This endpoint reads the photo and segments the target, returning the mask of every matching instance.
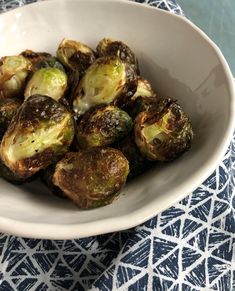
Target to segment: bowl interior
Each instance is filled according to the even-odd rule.
[[[168,95],[177,99],[191,118],[195,133],[195,138],[192,149],[186,154],[172,163],[157,166],[151,171],[131,182],[124,188],[123,193],[112,205],[89,211],[80,211],[71,203],[53,196],[49,194],[46,188],[37,182],[18,187],[1,180],[0,201],[0,230],[26,236],[53,238],[66,238],[79,237],[122,229],[136,225],[153,216],[182,198],[202,182],[211,172],[222,155],[228,143],[227,139],[231,131],[232,94],[230,73],[222,57],[212,45],[209,40],[191,25],[181,18],[159,10],[125,1],[93,1],[54,0],[33,4],[0,16],[0,56],[16,54],[26,49],[55,53],[57,47],[62,38],[77,39],[95,48],[99,40],[106,37],[123,40],[133,49],[139,60],[142,75],[150,80],[157,92],[164,96]]]

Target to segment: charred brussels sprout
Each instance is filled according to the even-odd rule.
[[[20,106],[21,104],[20,100],[11,98],[2,98],[4,99],[0,99],[0,140],[1,140],[11,121],[17,110]]]
[[[83,75],[87,69],[95,60],[95,56],[93,50],[86,45],[80,42],[72,40],[63,39],[59,46],[57,50],[57,57],[62,64],[68,69],[70,70],[74,70],[79,72],[79,75]]]
[[[36,94],[45,95],[50,97],[58,101],[61,97],[62,98],[67,88],[67,76],[64,72],[57,68],[42,68],[35,72],[32,77],[27,84],[24,95],[26,100],[31,96]]]
[[[64,106],[51,98],[46,96],[35,95],[29,98],[21,105],[9,126],[3,137],[0,149],[1,158],[4,164],[16,175],[20,178],[25,179],[31,176],[40,170],[57,161],[63,154],[67,152],[70,145],[74,137],[74,121],[72,116]]]
[[[91,108],[102,104],[119,103],[119,97],[122,101],[127,95],[129,99],[135,92],[137,87],[137,79],[135,74],[133,70],[129,64],[122,62],[119,58],[115,57],[105,57],[96,60],[88,69],[75,91],[72,104],[77,117],[81,116],[83,114]]]
[[[76,153],[68,153],[62,160],[57,163],[53,178],[53,183],[57,186],[71,199],[75,202],[77,206],[84,209],[93,208],[106,205],[112,202],[115,196],[120,190],[125,183],[129,170],[128,161],[120,151],[112,148],[93,148],[86,150],[82,150]]]
[[[144,157],[141,154],[135,142],[134,136],[132,135],[127,137],[117,144],[117,148],[122,152],[127,159],[129,163],[130,173],[129,171],[128,179],[131,179],[143,173],[152,166],[153,163],[148,160]]]
[[[25,182],[25,179],[23,178],[18,177],[17,175],[13,173],[10,169],[6,167],[4,163],[3,163],[0,158],[0,177],[4,179],[13,184],[19,185]]]
[[[110,56],[115,56],[119,57],[122,61],[129,63],[137,74],[139,74],[139,70],[138,61],[135,55],[129,47],[124,43],[120,41],[113,40],[109,38],[103,38],[99,43],[96,49],[99,57]]]
[[[64,65],[67,70],[69,89],[68,95],[73,95],[74,91],[83,75],[84,75],[89,66],[95,61],[95,56],[93,50],[86,45],[82,43],[77,41],[64,39],[60,44],[57,50],[57,57],[62,64]]]
[[[123,107],[124,111],[125,110],[134,118],[141,112],[146,110],[156,102],[157,98],[156,94],[153,90],[150,83],[145,79],[139,77],[138,80],[138,84],[137,89],[134,95],[128,100],[126,102]]]
[[[36,62],[34,66],[33,65],[33,70],[34,72],[40,69],[45,68],[55,68],[59,69],[64,72],[65,72],[65,70],[63,66],[57,59],[58,58],[52,57],[49,57],[45,58]]]
[[[23,96],[23,92],[26,84],[26,79],[31,70],[32,66],[32,63],[22,56],[6,56],[8,57],[3,57],[0,61],[0,97],[3,98],[21,97],[21,93]]]
[[[44,52],[35,52],[31,50],[26,50],[22,52],[21,52],[20,56],[21,55],[30,61],[33,65],[40,61],[41,61],[49,57],[51,57],[51,54]]]
[[[138,83],[136,92],[135,93],[132,97],[131,100],[134,100],[138,98],[139,97],[150,97],[155,95],[154,89],[153,91],[151,84],[145,79],[140,77],[138,79]]]
[[[77,133],[76,135],[78,144],[83,148],[87,148],[101,146],[106,146],[118,141],[119,140],[130,133],[133,124],[130,116],[124,111],[115,106],[111,105],[102,106],[89,111],[83,116],[77,128]]]
[[[67,198],[67,197],[60,188],[54,185],[52,180],[55,169],[56,164],[52,164],[54,165],[51,165],[44,170],[42,172],[40,176],[41,178],[41,180],[55,196],[57,196],[61,198]]]
[[[154,106],[150,108],[146,111],[142,112],[136,117],[134,130],[135,132],[135,141],[142,154],[150,160],[157,161],[169,161],[175,159],[190,148],[193,137],[193,133],[192,126],[189,119],[178,104],[173,100],[169,98],[160,98]]]

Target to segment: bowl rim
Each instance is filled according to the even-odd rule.
[[[166,205],[158,207],[153,203],[150,210],[150,205],[145,205],[139,209],[125,215],[113,218],[111,217],[92,222],[80,223],[69,225],[38,223],[20,221],[0,216],[0,231],[6,233],[24,237],[46,239],[71,239],[80,238],[119,231],[134,227],[148,220],[184,198],[194,190],[208,178],[222,159],[230,143],[234,131],[235,117],[235,94],[233,77],[227,62],[219,48],[203,31],[189,20],[183,16],[172,13],[146,4],[123,0],[66,0],[66,6],[73,2],[98,2],[102,3],[113,2],[121,3],[125,5],[138,6],[142,9],[147,9],[154,10],[158,13],[168,15],[170,14],[173,17],[189,26],[203,38],[214,51],[224,71],[230,95],[230,112],[228,124],[224,137],[214,154],[203,168],[203,172],[193,175],[182,185],[175,188],[176,192],[183,193]],[[30,10],[42,5],[55,5],[59,2],[63,2],[63,0],[46,0],[48,1],[36,2],[8,11],[0,15],[0,18],[9,17],[13,17],[15,13],[24,10]]]

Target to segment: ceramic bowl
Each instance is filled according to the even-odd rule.
[[[0,16],[0,56],[16,54],[27,48],[37,51],[47,51],[55,54],[57,46],[62,38],[77,39],[95,48],[99,40],[105,37],[110,37],[124,41],[134,50],[139,60],[142,75],[149,79],[155,89],[162,95],[168,95],[176,98],[191,118],[195,133],[192,149],[187,153],[172,163],[162,165],[128,183],[117,200],[109,206],[87,211],[78,210],[71,202],[53,196],[38,182],[33,182],[19,187],[0,180],[0,231],[26,237],[57,239],[78,238],[126,229],[137,225],[154,216],[183,198],[200,185],[211,173],[222,158],[229,144],[232,134],[234,123],[234,93],[232,75],[224,58],[217,46],[199,29],[185,18],[151,7],[127,1],[95,0],[52,0],[25,6],[4,14]]]

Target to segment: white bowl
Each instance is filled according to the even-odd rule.
[[[38,51],[46,51],[54,53],[62,38],[76,39],[88,44],[94,48],[99,40],[104,37],[110,37],[124,41],[135,51],[140,63],[142,74],[151,81],[155,89],[162,94],[172,96],[176,98],[191,118],[195,132],[195,137],[192,149],[186,154],[174,162],[163,166],[158,166],[150,172],[138,178],[127,185],[119,199],[109,206],[93,210],[85,211],[78,210],[71,202],[62,200],[49,194],[47,190],[39,183],[31,183],[21,187],[12,185],[2,180],[0,182],[0,231],[27,237],[58,239],[76,238],[121,230],[135,226],[147,220],[183,198],[203,182],[215,168],[223,156],[231,138],[234,124],[235,101],[232,76],[226,61],[217,47],[207,36],[194,25],[186,19],[158,9],[126,1],[96,0],[89,1],[85,0],[53,0],[29,5],[4,14],[0,16],[0,56],[16,54],[27,48]]]

